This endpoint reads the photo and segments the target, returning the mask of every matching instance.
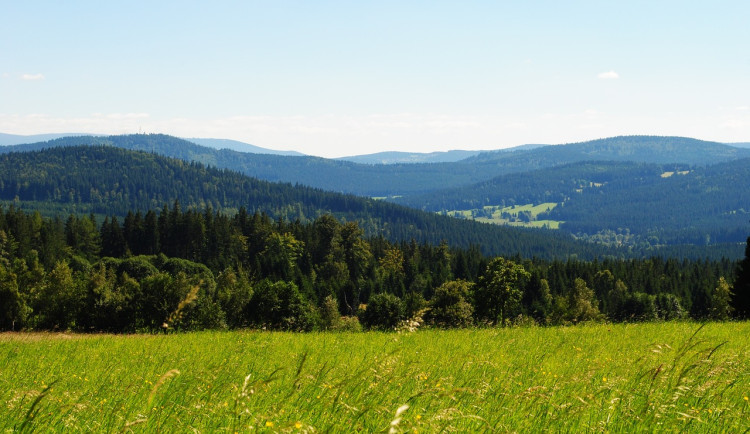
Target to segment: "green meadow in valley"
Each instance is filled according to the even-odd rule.
[[[748,322],[718,323],[669,322],[660,323],[461,330],[422,330],[412,333],[289,333],[256,331],[210,332],[162,335],[90,335],[6,333],[0,336],[0,429],[4,431],[169,432],[365,432],[568,431],[652,431],[741,432],[750,429],[750,355]]]

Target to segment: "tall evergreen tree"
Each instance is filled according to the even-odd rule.
[[[746,319],[750,318],[750,237],[748,237],[745,252],[745,257],[740,263],[737,269],[732,301],[732,306],[735,316],[742,319]]]

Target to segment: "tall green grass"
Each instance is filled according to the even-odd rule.
[[[376,333],[326,333],[214,332],[168,335],[129,336],[42,334],[0,334],[0,429],[4,431],[199,432],[319,432],[558,431],[644,431],[741,432],[750,429],[750,323],[709,324],[703,327],[692,322],[630,325],[590,325],[574,327],[435,331],[425,330],[410,334]]]

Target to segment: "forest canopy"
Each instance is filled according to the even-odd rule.
[[[11,207],[0,210],[0,328],[4,330],[32,329],[124,332],[252,327],[288,330],[392,328],[407,320],[425,321],[436,327],[463,327],[471,325],[505,325],[514,323],[565,324],[599,320],[632,321],[747,317],[747,262],[662,259],[606,259],[599,261],[558,260],[488,257],[475,248],[465,249],[408,241],[394,243],[382,237],[367,237],[356,222],[342,222],[326,214],[309,223],[273,219],[262,213],[249,213],[242,209],[231,215],[209,209],[184,211],[178,202],[159,211],[128,212],[122,220],[110,215],[99,225],[95,217],[70,215],[67,219],[47,218]]]

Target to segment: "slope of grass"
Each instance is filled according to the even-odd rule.
[[[236,432],[387,431],[419,432],[458,431],[644,431],[741,432],[750,428],[750,350],[747,345],[750,323],[710,324],[702,328],[693,322],[631,325],[595,325],[564,328],[549,328],[425,331],[409,334],[294,334],[259,332],[215,332],[173,335],[134,336],[38,334],[0,334],[0,399],[3,403],[0,430],[128,432]]]
[[[544,228],[553,229],[559,229],[561,221],[542,219],[538,219],[539,214],[547,214],[559,204],[552,202],[547,202],[536,205],[532,204],[528,204],[517,206],[507,206],[505,207],[493,205],[485,206],[481,209],[459,210],[442,211],[443,214],[459,218],[472,219],[484,223],[522,227]],[[527,220],[519,218],[520,213],[524,213],[528,216]]]

